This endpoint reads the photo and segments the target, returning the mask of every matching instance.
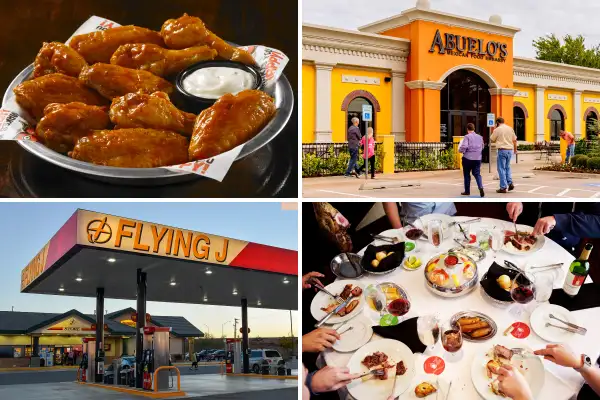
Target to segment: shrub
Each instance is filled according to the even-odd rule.
[[[587,168],[594,170],[596,170],[600,169],[600,157],[591,157],[593,158],[589,158],[587,162]]]
[[[578,164],[578,160],[580,159],[582,155],[581,154],[577,154],[573,156],[572,156],[570,160],[570,164],[572,165],[576,165]]]
[[[531,151],[535,149],[535,145],[533,144],[521,144],[517,146],[518,151]]]
[[[589,157],[585,155],[581,155],[577,158],[576,162],[577,161],[574,165],[581,168],[587,168],[587,164]]]

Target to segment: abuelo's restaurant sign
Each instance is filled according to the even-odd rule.
[[[464,36],[447,33],[442,34],[438,28],[433,39],[429,52],[470,58],[499,62],[505,62],[508,55],[508,47],[506,43],[491,41],[486,41],[483,39]]]
[[[248,243],[248,242],[192,231],[104,214],[84,210],[80,210],[78,216],[77,243],[83,245],[176,258],[228,265]]]

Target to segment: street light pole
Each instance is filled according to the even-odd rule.
[[[207,331],[209,336],[210,336],[210,329],[208,325],[206,324],[201,324],[207,327]]]
[[[238,318],[234,318],[234,339],[238,338],[237,337],[237,324],[239,321],[239,319]]]
[[[230,321],[226,321],[226,322],[222,324],[222,333],[221,338],[224,338],[224,325],[227,325],[225,324],[232,322]]]

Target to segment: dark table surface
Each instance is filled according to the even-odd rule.
[[[295,93],[294,113],[285,129],[273,142],[255,154],[235,163],[223,183],[201,178],[189,183],[157,187],[133,187],[109,185],[93,181],[35,158],[15,143],[6,141],[0,142],[0,196],[37,197],[288,197],[297,197],[298,170],[297,165],[297,148],[298,126],[297,119],[298,55],[298,1],[258,0],[251,1],[239,0],[37,0],[0,0],[0,89],[2,94],[16,75],[32,62],[43,42],[64,41],[90,16],[95,15],[115,21],[122,25],[134,24],[159,31],[165,19],[180,17],[184,13],[200,17],[210,29],[228,41],[241,44],[261,44],[281,50],[291,59],[284,72]]]

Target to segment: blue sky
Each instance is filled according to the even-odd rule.
[[[92,202],[46,203],[37,201],[24,203],[0,203],[0,274],[2,281],[0,293],[0,310],[10,310],[14,306],[15,311],[62,312],[75,308],[85,313],[93,313],[95,306],[95,298],[68,297],[20,293],[20,272],[33,257],[76,210],[80,208],[192,230],[296,250],[298,245],[298,214],[296,210],[282,210],[282,203],[242,203],[238,202],[204,203],[96,203]],[[201,305],[148,302],[148,313],[158,315],[182,315],[203,331],[207,331],[207,324],[212,335],[220,336],[223,323],[241,317],[240,308]],[[249,309],[249,325],[251,329],[251,337],[285,336],[290,334],[290,311],[263,309]],[[135,301],[105,299],[105,308],[110,312],[130,306],[135,308]],[[295,310],[292,314],[296,336],[298,315]],[[232,324],[226,324],[225,329],[232,336],[233,329]]]

